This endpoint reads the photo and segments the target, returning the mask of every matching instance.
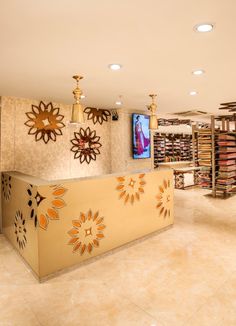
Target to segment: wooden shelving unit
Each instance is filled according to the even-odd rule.
[[[196,153],[193,158],[194,165],[197,167],[197,166],[201,167],[201,171],[199,174],[199,184],[202,188],[207,189],[212,189],[212,130],[210,129],[202,128],[198,128],[198,126],[194,126],[193,129],[193,153]]]
[[[229,115],[227,116],[211,116],[211,129],[197,129],[193,130],[198,141],[198,160],[195,160],[195,166],[201,166],[202,168],[200,176],[200,185],[204,188],[212,190],[212,197],[218,197],[227,198],[236,192],[236,131],[230,129],[230,122],[233,121],[236,127],[235,121],[231,118],[234,117]],[[220,126],[216,125],[216,121],[220,121]]]
[[[215,128],[215,121],[220,121],[221,125],[219,130],[214,128],[214,147],[213,151],[214,155],[214,165],[212,174],[214,178],[213,183],[212,193],[213,197],[220,196],[224,198],[228,198],[230,196],[235,193],[236,187],[236,132],[230,129],[230,122],[236,122],[231,118],[235,116],[220,116],[216,117],[212,123]]]
[[[156,133],[153,135],[154,151],[154,166],[157,167],[161,163],[169,162],[184,161],[192,161],[192,135],[176,134]]]

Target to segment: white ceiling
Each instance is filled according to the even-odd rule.
[[[0,94],[69,103],[73,102],[72,90],[75,84],[71,77],[78,72],[84,76],[81,86],[86,96],[84,105],[112,108],[119,94],[123,95],[124,108],[145,109],[149,101],[148,94],[155,91],[158,95],[159,112],[172,112],[198,109],[210,112],[216,111],[220,102],[236,100],[236,0],[39,0],[0,0]],[[192,26],[203,22],[215,22],[215,30],[210,33],[196,33]],[[122,63],[123,69],[117,72],[110,71],[107,67],[109,63]],[[206,71],[205,76],[192,76],[191,71],[200,67]],[[197,90],[199,94],[195,96],[189,96],[190,90]]]

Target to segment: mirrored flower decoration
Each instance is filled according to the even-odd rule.
[[[164,178],[163,184],[159,186],[159,192],[157,196],[156,195],[157,200],[157,204],[156,207],[159,211],[160,216],[161,216],[165,217],[163,218],[170,217],[171,213],[172,203],[173,198],[173,194],[172,190],[170,186],[170,180],[165,180]]]
[[[119,198],[124,200],[124,203],[130,202],[132,204],[136,201],[140,201],[140,197],[144,192],[144,187],[146,183],[144,179],[145,175],[146,174],[139,174],[138,176],[136,175],[131,176],[133,177],[128,176],[120,177],[117,178],[118,184],[116,188],[120,193]]]
[[[71,238],[68,243],[68,244],[73,246],[73,252],[79,252],[81,256],[86,252],[91,253],[95,248],[99,247],[100,242],[104,237],[103,231],[106,227],[104,223],[104,218],[99,216],[99,212],[93,213],[90,209],[87,214],[83,213],[80,214],[80,218],[77,220],[73,220],[72,223],[73,227],[68,233]]]
[[[14,224],[15,230],[16,240],[20,249],[24,249],[24,246],[25,248],[27,241],[26,234],[27,232],[26,227],[25,223],[26,224],[25,218],[23,216],[22,212],[19,210],[17,210],[15,216]]]
[[[87,114],[87,118],[88,120],[92,120],[94,124],[99,123],[101,126],[104,121],[108,122],[108,117],[112,115],[111,114],[109,110],[93,108],[91,107],[86,107],[83,112]]]
[[[25,122],[25,125],[29,127],[28,135],[35,135],[35,141],[43,140],[46,145],[50,140],[55,142],[57,137],[58,136],[62,135],[62,130],[60,130],[66,126],[63,122],[64,116],[60,114],[60,108],[54,108],[52,102],[46,104],[41,101],[38,106],[32,105],[32,109],[30,112],[26,112],[26,116],[30,119]]]
[[[80,128],[79,132],[74,132],[74,136],[75,138],[71,140],[72,145],[71,151],[74,152],[74,159],[79,159],[81,164],[85,162],[90,165],[91,160],[96,160],[97,155],[101,154],[99,148],[103,145],[99,142],[100,138],[100,137],[96,135],[96,130],[91,131],[90,127],[85,128],[87,129]]]
[[[6,174],[2,173],[2,190],[3,198],[7,201],[9,201],[11,196],[11,191],[12,187],[11,182],[11,176],[10,176]]]

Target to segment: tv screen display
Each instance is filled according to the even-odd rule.
[[[133,158],[135,159],[139,159],[150,158],[151,153],[150,150],[150,141],[149,120],[149,116],[147,115],[137,114],[133,114],[132,117],[132,121],[133,141]]]

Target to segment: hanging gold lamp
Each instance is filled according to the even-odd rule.
[[[76,88],[73,90],[73,94],[75,99],[75,103],[73,104],[72,113],[71,123],[77,124],[81,124],[85,122],[83,106],[80,103],[80,99],[82,94],[82,90],[79,87],[79,81],[84,78],[83,77],[78,75],[76,75],[72,77],[76,80],[77,84]]]
[[[151,97],[152,101],[152,102],[149,107],[148,105],[148,110],[149,110],[151,114],[150,113],[149,125],[149,129],[153,130],[158,129],[158,122],[156,112],[157,114],[157,104],[155,102],[157,95],[155,94],[150,94],[149,96]]]

